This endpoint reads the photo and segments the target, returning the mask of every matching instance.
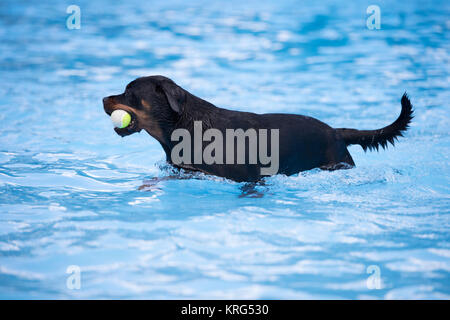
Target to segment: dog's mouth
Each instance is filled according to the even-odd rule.
[[[128,126],[124,128],[119,128],[115,127],[114,129],[116,133],[123,137],[129,135],[138,131],[138,124],[137,119],[134,113],[127,111],[130,115],[131,116],[131,120]],[[115,109],[118,110],[120,109]]]
[[[136,132],[140,131],[139,124],[136,114],[133,112],[132,108],[126,105],[120,104],[115,104],[111,103],[107,100],[105,101],[104,99],[104,109],[106,113],[110,116],[111,116],[112,112],[116,110],[121,110],[126,111],[129,115],[130,113],[131,120],[127,127],[121,128],[119,128],[115,127],[114,129],[116,133],[122,137],[132,134]]]

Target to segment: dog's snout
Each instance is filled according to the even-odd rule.
[[[103,98],[103,104],[105,112],[109,115],[110,115],[112,111],[112,107],[113,103],[111,96],[108,96]]]
[[[104,97],[103,100],[103,104],[106,105],[109,103],[111,97],[110,96],[108,97]]]

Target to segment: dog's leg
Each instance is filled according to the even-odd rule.
[[[335,164],[325,165],[320,167],[321,170],[332,171],[344,169],[349,169],[354,168],[354,165],[349,164],[344,162],[342,162]]]
[[[245,185],[240,186],[241,193],[238,198],[250,197],[251,198],[261,198],[264,196],[264,192],[262,192],[256,189],[257,186],[265,186],[265,184],[263,180],[256,182],[250,182],[243,184]]]
[[[163,181],[172,180],[178,178],[175,176],[166,176],[164,177],[153,177],[149,179],[145,179],[143,182],[143,183],[138,189],[138,190],[147,191],[153,191],[159,189],[157,185],[161,182]]]
[[[159,188],[158,184],[161,182],[173,180],[184,180],[192,178],[191,176],[187,176],[183,175],[184,176],[178,175],[168,175],[170,176],[157,177],[153,177],[149,179],[145,179],[143,182],[143,186],[142,184],[137,190],[150,191],[158,190]]]

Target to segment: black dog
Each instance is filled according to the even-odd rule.
[[[378,130],[335,129],[316,119],[307,116],[288,114],[258,114],[228,110],[216,107],[210,103],[195,96],[178,86],[171,80],[162,76],[151,76],[137,79],[128,84],[124,93],[104,98],[103,102],[105,111],[109,116],[114,110],[121,109],[127,111],[131,116],[131,122],[128,127],[114,130],[121,136],[126,136],[144,129],[162,145],[169,163],[181,168],[198,171],[231,179],[237,181],[259,181],[263,175],[261,170],[264,166],[262,162],[252,163],[248,161],[250,155],[249,144],[245,145],[245,163],[238,164],[236,146],[232,157],[235,161],[230,164],[221,161],[210,164],[204,163],[174,163],[171,153],[178,141],[172,141],[172,134],[175,129],[187,129],[194,141],[194,121],[202,121],[202,131],[213,128],[219,130],[225,137],[227,129],[259,130],[264,129],[268,131],[278,129],[279,135],[278,146],[272,140],[267,148],[267,154],[274,153],[274,148],[278,147],[279,157],[277,173],[289,175],[314,168],[329,169],[349,168],[355,165],[353,160],[347,149],[347,145],[360,144],[365,151],[387,147],[388,142],[394,145],[394,140],[407,130],[409,124],[413,117],[412,106],[405,92],[401,100],[402,109],[399,118],[390,125]],[[191,146],[191,155],[195,153],[193,140]],[[203,149],[208,143],[201,141]],[[225,149],[222,157],[227,158]]]

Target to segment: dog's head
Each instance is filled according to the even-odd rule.
[[[170,138],[171,130],[183,112],[186,100],[186,91],[177,85],[171,80],[162,76],[150,76],[136,79],[127,85],[124,93],[103,98],[104,110],[109,116],[115,110],[121,109],[127,112],[131,115],[131,122],[126,128],[115,128],[116,133],[123,137],[140,131],[143,129],[155,138],[162,143],[166,142],[168,135]]]

